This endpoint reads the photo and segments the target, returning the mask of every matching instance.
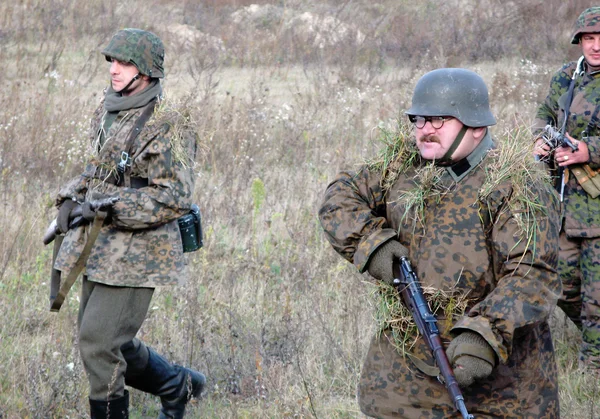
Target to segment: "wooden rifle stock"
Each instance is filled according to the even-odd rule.
[[[463,396],[458,384],[447,356],[444,350],[437,324],[437,320],[431,311],[422,291],[421,287],[407,257],[401,257],[398,262],[394,261],[394,285],[398,291],[404,303],[411,313],[418,329],[432,353],[442,376],[437,379],[444,384],[456,408],[461,414],[464,419],[473,419],[473,415],[469,414],[466,408]]]

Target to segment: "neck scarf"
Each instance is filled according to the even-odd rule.
[[[108,112],[119,112],[119,111],[143,107],[151,101],[155,97],[162,95],[162,88],[159,79],[153,78],[145,89],[138,93],[130,96],[123,96],[114,91],[111,85],[105,95],[104,109]]]

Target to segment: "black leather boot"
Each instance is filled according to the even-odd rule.
[[[128,413],[129,403],[129,394],[126,389],[124,396],[120,398],[107,401],[95,400],[89,399],[90,407],[91,419],[128,419],[129,417]]]
[[[134,339],[120,348],[127,363],[127,368],[125,376],[125,383],[134,388],[155,395],[160,396],[162,407],[159,419],[183,419],[186,405],[192,397],[199,398],[206,382],[205,375],[190,369],[169,363],[165,358],[161,356],[138,340]]]

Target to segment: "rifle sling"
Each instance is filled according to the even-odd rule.
[[[54,264],[61,246],[64,239],[64,235],[56,235],[54,242],[51,273],[50,288],[50,301],[52,302],[55,298],[60,288],[61,278],[61,271],[54,269]]]
[[[134,127],[130,133],[127,141],[126,146],[124,151],[130,156],[132,147],[135,140],[146,123],[152,115],[155,109],[157,103],[157,99],[155,98],[148,103],[140,116],[137,120]],[[126,187],[131,187],[130,165],[125,168],[125,170],[121,177],[120,175],[118,186],[124,185]],[[132,162],[135,157],[131,157]]]
[[[568,89],[566,101],[564,111],[564,118],[563,123],[560,129],[560,133],[564,136],[566,132],[566,128],[569,116],[571,103],[572,103],[576,81],[575,81],[577,73],[579,69],[579,62],[575,69]],[[559,182],[557,186],[557,190],[560,194],[561,203],[563,198],[563,191],[564,185],[568,182],[569,172],[569,167],[558,167],[558,174]]]
[[[50,311],[58,312],[60,309],[69,291],[81,272],[84,270],[90,253],[107,215],[107,212],[99,211],[94,219],[84,247],[75,264],[63,282],[61,281],[60,287],[55,297],[51,294],[51,304]],[[51,292],[52,294],[52,287],[55,287],[54,281],[51,285]]]
[[[431,377],[436,377],[440,376],[441,372],[439,368],[435,366],[431,366],[424,361],[409,353],[406,353],[406,355],[415,366],[419,370],[423,373]]]

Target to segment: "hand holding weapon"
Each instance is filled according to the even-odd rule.
[[[121,198],[117,197],[111,197],[102,199],[89,201],[89,206],[92,211],[103,211],[112,207]],[[88,222],[82,215],[82,205],[79,205],[72,210],[69,225],[69,229],[73,229]],[[58,228],[56,219],[54,219],[49,226],[43,238],[44,245],[51,243],[60,232]]]

